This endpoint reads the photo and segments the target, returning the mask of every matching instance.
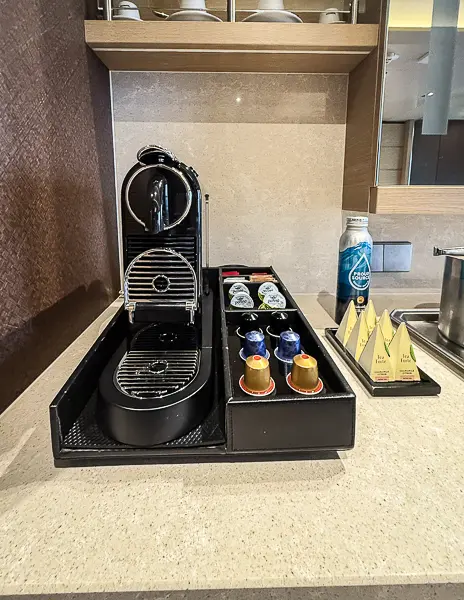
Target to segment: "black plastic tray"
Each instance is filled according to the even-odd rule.
[[[384,383],[374,382],[360,365],[346,349],[336,336],[337,328],[325,328],[325,334],[327,339],[338,352],[371,395],[379,397],[418,396],[435,396],[441,393],[441,386],[422,370],[418,368],[421,379],[419,382],[396,382]]]
[[[302,334],[303,345],[318,359],[326,388],[324,396],[317,399],[297,396],[287,387],[284,380],[278,380],[277,395],[265,400],[249,399],[232,392],[231,364],[223,362],[229,351],[229,338],[226,325],[226,315],[231,328],[240,316],[240,311],[225,311],[222,282],[218,269],[208,269],[208,282],[215,299],[213,334],[214,358],[213,406],[210,413],[202,424],[177,440],[151,448],[137,448],[121,444],[105,436],[98,426],[95,416],[96,397],[99,377],[116,349],[127,334],[128,318],[122,307],[106,327],[50,405],[51,438],[55,465],[59,467],[163,463],[265,460],[330,459],[338,457],[334,450],[351,448],[354,443],[355,421],[355,396],[302,314],[297,308],[288,310]],[[272,311],[260,311],[260,318],[267,323]],[[249,271],[264,271],[261,267]]]
[[[122,444],[106,436],[97,424],[96,413],[97,393],[99,377],[121,341],[127,335],[128,323],[127,313],[122,307],[111,320],[50,405],[50,414],[52,445],[55,465],[60,467],[126,464],[142,464],[156,462],[191,462],[211,459],[211,454],[218,455],[225,454],[224,402],[219,311],[218,274],[217,269],[209,272],[210,286],[215,299],[215,314],[213,328],[213,341],[215,349],[213,363],[213,383],[214,395],[212,407],[205,420],[197,427],[177,440],[149,448],[136,448]]]
[[[65,436],[62,442],[62,450],[98,450],[102,451],[118,449],[133,449],[132,447],[121,443],[107,436],[101,429],[97,423],[96,415],[97,403],[97,394],[95,391],[79,416]],[[223,418],[221,419],[219,403],[216,398],[208,415],[202,423],[186,434],[179,438],[166,443],[156,446],[152,448],[192,448],[224,444]]]
[[[356,407],[355,395],[342,375],[322,343],[285,288],[290,300],[290,308],[285,310],[289,316],[292,329],[299,333],[303,349],[318,361],[319,374],[325,388],[319,395],[307,396],[295,393],[287,384],[282,365],[274,355],[269,336],[265,335],[270,357],[271,374],[276,384],[275,392],[271,396],[257,397],[246,395],[237,384],[244,371],[244,361],[239,357],[240,341],[236,333],[242,313],[251,311],[226,310],[226,284],[220,287],[223,349],[224,379],[226,402],[226,429],[227,447],[231,452],[268,450],[283,451],[296,450],[300,451],[345,450],[354,447]],[[265,333],[273,310],[254,311],[259,315],[258,325]],[[280,284],[284,287],[272,267],[248,269],[254,272],[271,272]]]
[[[267,320],[261,314],[259,324],[265,335],[266,346],[270,354],[269,360],[272,377],[276,385],[275,390],[272,395],[259,398],[260,402],[266,399],[282,396],[290,396],[296,399],[306,399],[310,401],[324,397],[328,394],[345,391],[334,378],[332,372],[324,383],[324,388],[320,394],[312,396],[306,396],[295,392],[288,386],[286,378],[291,368],[291,364],[284,363],[276,358],[270,337],[266,332]],[[237,318],[229,314],[226,317],[227,328],[228,350],[232,391],[232,397],[247,400],[250,396],[243,392],[238,383],[241,376],[244,372],[245,363],[239,354],[241,348],[240,339],[237,335]],[[318,345],[309,337],[306,325],[297,312],[289,313],[291,328],[302,335],[305,341],[301,350],[317,358],[319,362],[323,361],[319,366],[321,380],[325,365]]]

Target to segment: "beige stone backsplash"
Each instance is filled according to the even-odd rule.
[[[293,292],[317,292],[322,289],[333,290],[335,285],[338,240],[341,230],[341,200],[346,111],[346,77],[321,75],[179,74],[145,73],[115,73],[113,77],[117,181],[119,189],[126,173],[134,163],[137,150],[146,144],[155,143],[165,146],[198,171],[203,193],[210,193],[210,252],[212,265],[238,263],[262,266],[272,264]]]
[[[342,75],[203,73],[138,73],[112,72],[117,183],[119,191],[124,176],[135,162],[137,150],[146,144],[155,143],[168,147],[183,161],[195,167],[199,174],[203,192],[210,194],[210,238],[211,264],[241,263],[259,266],[272,264],[293,293],[335,292],[339,238],[346,213],[341,212],[345,132],[347,77]],[[443,260],[431,257],[432,244],[455,245],[464,243],[464,218],[448,216],[382,216],[370,215],[370,230],[375,241],[404,240],[414,243],[411,273],[373,274],[373,288],[402,288],[427,289],[440,287]]]

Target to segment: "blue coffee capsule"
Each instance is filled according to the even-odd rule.
[[[286,362],[292,363],[294,356],[300,354],[301,350],[301,345],[300,338],[299,334],[293,331],[292,330],[281,332],[279,341],[278,346],[275,350],[275,356],[280,360]]]
[[[269,353],[266,348],[265,340],[264,335],[262,331],[254,330],[256,331],[247,332],[245,335],[245,340],[244,345],[240,352],[240,357],[244,360],[250,356],[257,355],[269,358]]]

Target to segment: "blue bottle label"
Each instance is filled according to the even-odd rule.
[[[339,256],[339,263],[337,300],[345,304],[353,298],[358,306],[362,306],[366,303],[368,298],[371,275],[370,264],[372,248],[369,242],[361,242],[355,246],[345,249]]]

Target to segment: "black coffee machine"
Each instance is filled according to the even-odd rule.
[[[138,162],[125,177],[121,191],[124,280],[124,304],[130,324],[127,337],[116,351],[101,375],[99,383],[98,419],[100,426],[109,436],[122,443],[142,447],[149,447],[175,439],[196,427],[204,418],[211,405],[213,296],[203,279],[201,253],[202,196],[197,173],[163,148],[154,145],[142,148],[137,155]]]

